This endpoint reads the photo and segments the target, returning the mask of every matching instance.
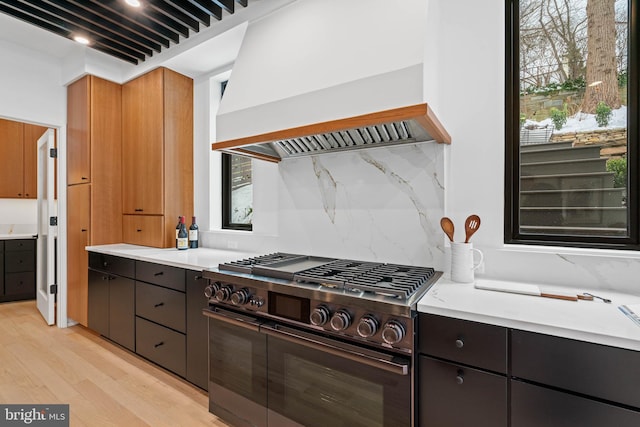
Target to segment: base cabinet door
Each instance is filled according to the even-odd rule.
[[[511,427],[604,427],[608,426],[623,427],[635,427],[640,426],[640,412],[615,406],[567,393],[530,384],[515,380],[511,380]]]
[[[109,281],[109,329],[110,339],[132,351],[135,351],[135,284],[134,280],[117,276],[112,276],[112,280]]]
[[[187,344],[187,359],[186,376],[187,380],[206,390],[208,389],[208,323],[207,318],[202,314],[202,309],[208,307],[208,301],[204,294],[205,289],[208,284],[208,280],[202,277],[202,273],[198,271],[187,270],[186,276],[186,310],[187,332],[186,336]]]
[[[88,270],[88,328],[106,337],[109,337],[109,281],[110,275],[106,273],[94,270]]]
[[[507,377],[434,359],[424,356],[420,356],[419,367],[420,372],[419,409],[419,427],[507,427]]]

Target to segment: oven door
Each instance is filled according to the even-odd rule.
[[[281,427],[297,426],[314,427],[396,427],[411,426],[412,418],[410,360],[349,344],[284,326],[269,324],[261,325],[261,331],[268,335],[269,425]]]
[[[261,322],[255,318],[216,307],[211,307],[202,311],[209,319],[209,411],[236,426],[267,427],[267,372],[266,335],[259,332]]]

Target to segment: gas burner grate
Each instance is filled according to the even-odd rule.
[[[434,268],[407,266],[392,264],[381,264],[374,269],[362,275],[355,277],[345,285],[345,290],[368,292],[400,299],[407,299],[419,290],[424,285],[428,283],[435,274]]]
[[[292,259],[299,258],[300,255],[276,252],[271,254],[265,255],[219,264],[218,268],[221,270],[231,271],[243,273],[251,273],[252,266],[269,264],[275,262],[286,261]]]
[[[351,260],[337,260],[330,263],[303,271],[294,275],[294,280],[300,282],[318,284],[324,286],[338,288],[343,288],[346,282],[350,281],[357,277],[370,271],[377,267],[382,265],[381,263],[357,261]]]

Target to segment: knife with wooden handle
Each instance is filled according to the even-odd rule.
[[[579,299],[588,300],[592,300],[593,297],[589,298],[588,296],[558,292],[541,291],[537,285],[525,284],[492,282],[491,282],[492,283],[477,283],[473,286],[478,289],[503,292],[534,296],[557,299],[571,301],[578,301]]]

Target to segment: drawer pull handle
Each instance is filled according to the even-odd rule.
[[[109,280],[109,277],[107,276],[102,276],[102,280],[105,281]]]
[[[135,212],[143,212],[143,209],[135,208],[137,209],[134,209]]]
[[[88,180],[88,177],[86,177],[82,176],[81,179],[82,180]]]
[[[137,232],[142,232],[142,229],[136,229]]]
[[[161,302],[156,304],[155,303],[154,308],[158,308],[159,307],[164,306],[164,304],[165,303]]]
[[[194,280],[200,280],[204,278],[202,275],[198,275],[194,277]]]
[[[156,344],[155,343],[154,348],[157,348],[165,344],[163,343],[165,342],[161,342]]]
[[[109,263],[105,261],[103,263],[103,267],[108,267],[109,265]]]
[[[158,272],[153,275],[155,276],[161,276],[165,273],[162,271],[160,272]]]
[[[83,229],[85,228],[81,229],[81,232],[86,232],[87,230],[88,229]]]
[[[461,370],[459,370],[457,375],[456,378],[456,382],[458,385],[462,385],[464,382],[464,372]]]
[[[457,339],[455,342],[456,347],[459,348],[463,348],[464,346],[464,341],[461,339]]]

